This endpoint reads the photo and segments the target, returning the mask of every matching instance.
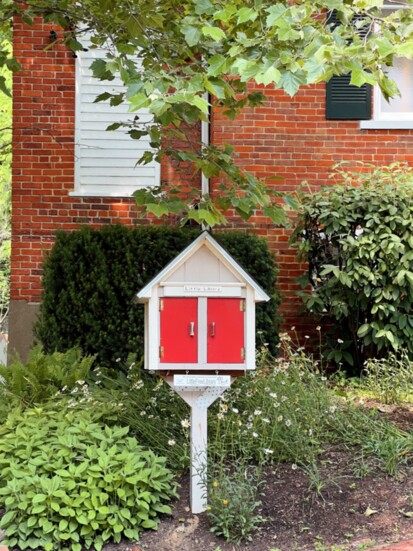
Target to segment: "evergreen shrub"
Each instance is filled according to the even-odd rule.
[[[80,347],[84,354],[97,354],[97,361],[104,365],[118,365],[119,359],[125,361],[129,353],[143,354],[143,336],[144,330],[143,307],[134,302],[135,294],[188,245],[195,239],[199,232],[192,229],[180,229],[150,226],[131,229],[121,225],[112,225],[97,230],[86,227],[74,232],[58,232],[54,246],[46,258],[44,265],[43,285],[44,289],[38,322],[35,328],[36,335],[43,345],[46,352],[63,351],[73,347]],[[258,343],[267,342],[272,351],[276,348],[279,298],[275,288],[277,273],[273,257],[265,241],[253,235],[237,232],[228,232],[213,235],[224,247],[264,289],[273,298],[269,303],[257,306],[257,331],[259,335]]]

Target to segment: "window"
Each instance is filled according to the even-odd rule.
[[[373,110],[372,120],[367,121],[361,121],[360,128],[406,129],[413,128],[413,60],[404,58],[395,58],[393,67],[387,69],[388,75],[397,83],[401,96],[396,97],[387,102],[383,96],[378,86],[374,87]],[[383,9],[386,15],[395,11],[394,6],[390,7],[385,5]]]
[[[76,117],[75,140],[75,188],[71,195],[89,196],[128,197],[138,188],[160,185],[160,166],[156,161],[142,166],[135,164],[143,152],[150,149],[148,137],[137,140],[131,139],[124,128],[113,131],[106,131],[107,126],[115,122],[126,122],[138,114],[141,121],[150,120],[148,112],[144,110],[134,113],[128,113],[128,103],[113,107],[107,102],[94,103],[95,98],[105,90],[116,94],[123,90],[120,79],[109,81],[100,81],[92,76],[90,68],[93,59],[106,57],[103,49],[89,49],[78,53],[76,73]]]

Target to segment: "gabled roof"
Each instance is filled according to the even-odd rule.
[[[269,301],[270,297],[223,247],[211,236],[209,232],[204,231],[185,249],[176,257],[144,287],[137,293],[136,297],[139,302],[145,302],[151,298],[153,287],[157,285],[164,280],[174,271],[185,262],[203,246],[205,246],[224,264],[241,280],[253,288],[256,302]]]

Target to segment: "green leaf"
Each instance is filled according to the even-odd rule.
[[[202,30],[203,35],[212,38],[213,40],[218,42],[226,38],[226,34],[225,33],[221,28],[217,27],[212,27],[204,26],[203,25]]]
[[[183,32],[185,39],[186,43],[187,41],[188,46],[192,47],[199,43],[200,40],[202,36],[202,34],[201,30],[197,27],[191,25],[187,25],[189,26],[184,27],[182,32]]]

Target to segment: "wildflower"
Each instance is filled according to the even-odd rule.
[[[291,331],[295,331],[296,327],[295,329],[295,326],[292,326],[291,329]]]
[[[168,441],[168,445],[170,446],[174,446],[176,443],[177,442],[173,439],[169,439]]]
[[[329,412],[332,413],[333,413],[337,410],[337,406],[330,406],[329,408]]]
[[[342,339],[338,338],[337,341],[339,344],[343,344],[344,342]]]
[[[286,397],[285,395],[281,397],[281,401],[284,402],[288,400],[287,395]]]
[[[229,501],[225,499],[222,501],[222,502],[224,506],[228,505]]]
[[[83,380],[80,380],[76,381],[76,384],[80,386],[84,385],[85,383],[85,381]]]
[[[270,420],[267,418],[262,418],[262,421],[265,423],[270,424]]]
[[[188,428],[190,427],[190,423],[188,419],[183,419],[181,422],[182,427],[184,428]]]
[[[280,422],[283,420],[283,417],[284,416],[280,415],[277,417],[277,421]]]
[[[220,406],[221,411],[223,412],[227,412],[228,410],[228,405],[224,403],[221,403]]]
[[[141,416],[145,416],[146,415],[146,411],[142,410],[140,413]]]
[[[252,435],[255,439],[256,438],[258,437],[258,433],[254,432],[253,431]]]
[[[215,480],[212,484],[212,486],[216,488],[217,487],[219,486],[219,483],[216,481]]]
[[[269,455],[274,453],[273,450],[269,449],[264,449],[264,453],[267,455]]]
[[[256,416],[260,416],[262,413],[263,412],[259,409],[257,409],[254,411],[254,415]]]
[[[321,377],[321,381],[327,381],[327,377],[323,376]]]
[[[122,360],[121,359],[119,356],[115,361],[118,363]]]
[[[240,413],[238,412],[240,411],[236,408],[232,408],[232,412],[236,414]]]
[[[61,392],[63,392],[67,390],[67,385],[64,385],[62,389],[61,388]]]
[[[304,336],[305,339],[309,339],[310,337],[307,335]]]
[[[224,417],[223,413],[218,413],[217,416],[218,420],[222,420]]]
[[[309,436],[312,436],[313,435],[313,431],[314,430],[310,429],[308,431]]]
[[[275,392],[272,392],[268,395],[271,397],[275,399],[277,398],[277,394]]]
[[[285,423],[286,426],[289,427],[290,427],[292,423],[290,419],[287,419]]]
[[[316,332],[317,330],[318,332],[321,331],[321,326],[317,326],[316,328]]]
[[[295,463],[291,465],[292,470],[297,470],[298,467]]]

